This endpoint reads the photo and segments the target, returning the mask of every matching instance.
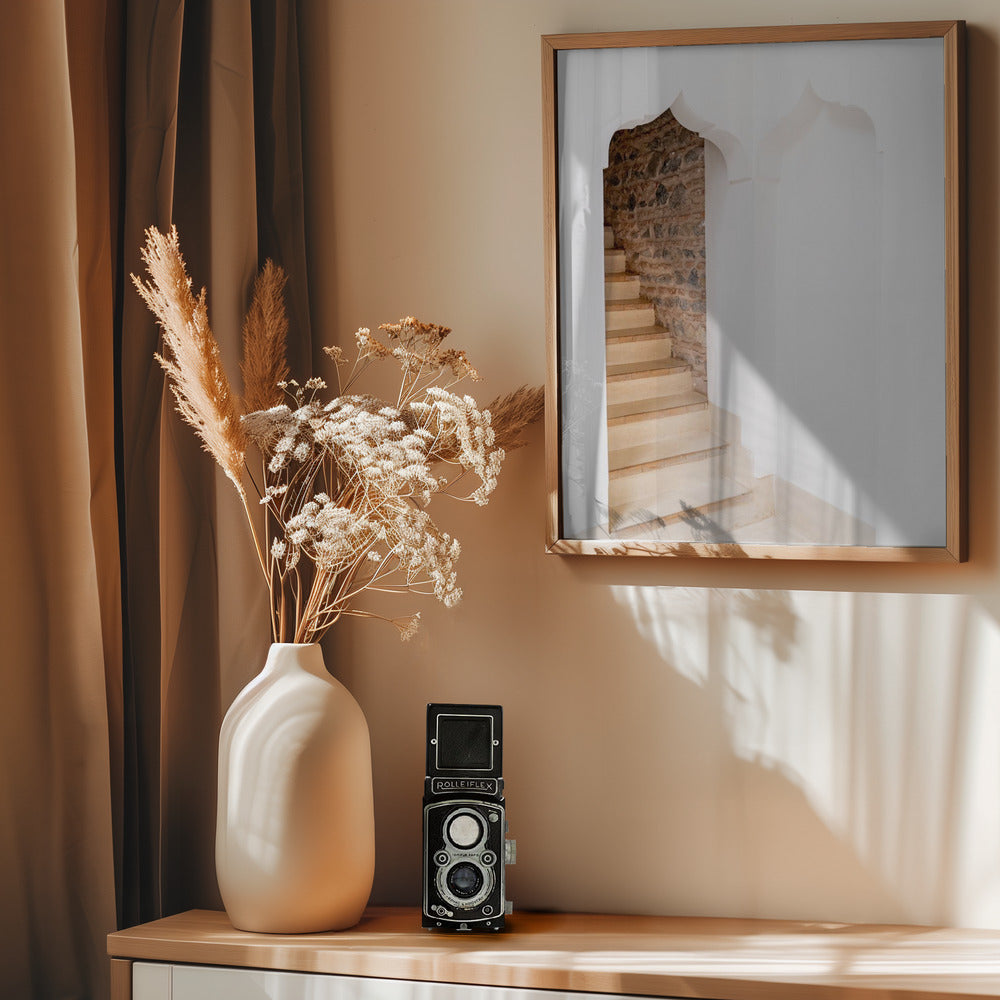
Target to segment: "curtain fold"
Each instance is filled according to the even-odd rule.
[[[5,375],[0,401],[0,456],[5,472],[0,500],[5,531],[0,712],[0,813],[0,979],[6,997],[80,997],[106,994],[105,934],[115,923],[114,795],[121,795],[121,652],[114,446],[112,296],[113,115],[117,84],[106,75],[117,9],[103,0],[40,1],[9,6],[0,38],[0,122],[6,145],[0,160],[0,369]]]
[[[147,226],[177,226],[194,284],[208,286],[210,319],[237,389],[241,331],[251,282],[266,255],[289,270],[290,358],[298,378],[308,377],[311,352],[304,245],[297,12],[293,2],[234,0],[35,0],[6,9],[0,41],[0,120],[6,144],[0,159],[0,422],[4,534],[3,635],[0,724],[0,992],[13,998],[106,997],[105,935],[112,929],[196,906],[219,906],[214,869],[216,750],[220,719],[236,692],[262,665],[269,639],[265,592],[238,500],[174,408],[153,355],[160,345],[155,321],[130,285]]]
[[[126,842],[130,849],[124,918],[129,924],[193,906],[220,906],[213,868],[217,737],[222,716],[236,692],[261,667],[269,640],[266,597],[241,508],[230,486],[174,412],[159,369],[151,363],[159,333],[139,297],[126,288],[122,319],[122,410],[125,445],[125,516],[128,649],[125,674],[133,697],[127,709],[135,723],[127,743]],[[126,272],[139,273],[144,228],[176,224],[195,289],[207,285],[210,320],[232,382],[238,386],[241,327],[252,280],[267,255],[290,272],[292,362],[301,374],[311,351],[307,313],[298,103],[297,27],[294,3],[251,4],[219,0],[198,5],[130,0],[126,52],[125,204],[122,239]],[[258,195],[258,171],[268,179]]]
[[[280,0],[258,0],[251,6],[254,67],[254,117],[256,141],[257,201],[257,229],[260,260],[270,258],[282,264],[288,277],[285,295],[291,331],[295,331],[288,344],[289,367],[294,374],[311,372],[312,339],[309,303],[304,184],[305,159],[302,137],[302,101],[300,67],[299,16],[295,4]]]
[[[157,332],[127,282],[128,273],[139,269],[138,251],[146,225],[161,224],[171,216],[183,4],[142,4],[129,2],[125,26],[122,231],[119,280],[122,290],[119,338],[122,510],[125,576],[125,667],[123,849],[124,882],[119,917],[126,926],[159,911],[159,737],[159,690],[135,664],[159,664],[159,588],[135,572],[137,566],[158,566],[159,476],[158,438],[162,403],[162,374],[153,356],[158,340]]]

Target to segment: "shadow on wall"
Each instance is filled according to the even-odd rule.
[[[994,849],[1000,829],[997,707],[1000,703],[1000,628],[962,596],[672,589],[617,586],[612,591],[663,662],[698,688],[707,726],[720,726],[733,758],[715,791],[729,812],[736,838],[725,837],[727,855],[742,854],[734,884],[744,886],[746,911],[784,909],[788,915],[811,916],[809,886],[815,887],[825,913],[842,908],[845,919],[869,919],[881,909],[886,920],[994,925],[1000,920],[1000,857]]]

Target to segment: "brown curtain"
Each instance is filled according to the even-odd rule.
[[[293,367],[306,376],[310,354],[299,121],[298,32],[294,2],[238,0],[34,0],[5,7],[0,43],[0,408],[4,545],[2,694],[0,720],[0,992],[12,998],[104,997],[108,986],[104,936],[112,929],[194,906],[219,906],[214,871],[215,755],[220,717],[236,692],[262,664],[268,640],[264,596],[235,497],[176,416],[153,358],[159,332],[126,278],[139,270],[144,227],[177,225],[194,282],[208,286],[210,317],[237,386],[239,333],[250,281],[267,255],[288,269]]]
[[[122,315],[122,391],[127,622],[126,721],[134,725],[127,738],[124,922],[130,924],[194,906],[219,907],[214,871],[215,764],[219,723],[233,696],[262,664],[268,642],[266,600],[240,507],[230,486],[177,417],[153,356],[159,333],[140,298],[126,287]],[[262,259],[271,256],[289,270],[293,353],[300,372],[310,353],[301,190],[297,28],[294,4],[224,0],[188,5],[147,0],[128,4],[125,79],[124,271],[137,274],[144,227],[177,225],[194,285],[208,287],[211,322],[229,371],[237,385],[241,327],[250,284]]]
[[[108,47],[118,20],[112,4],[97,0],[70,4],[43,0],[6,6],[0,41],[0,300],[0,449],[4,551],[0,720],[0,976],[4,995],[17,998],[94,996],[104,981],[103,936],[115,920],[114,799],[120,795],[121,652],[114,444],[112,236],[117,195],[112,190],[113,95]]]

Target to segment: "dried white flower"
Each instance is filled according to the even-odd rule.
[[[419,628],[421,617],[419,612],[406,618],[394,620],[393,623],[400,633],[400,637],[402,641],[407,641],[415,635]]]
[[[250,441],[263,451],[268,451],[272,449],[277,441],[288,433],[292,422],[290,409],[285,403],[267,410],[256,411],[241,416],[241,422],[243,429]]]
[[[434,494],[450,487],[449,477],[435,472],[436,465],[457,467],[478,477],[479,485],[465,498],[484,505],[495,486],[505,452],[496,445],[489,413],[479,410],[474,399],[432,384],[397,407],[369,395],[343,394],[324,404],[314,398],[319,382],[311,379],[302,387],[290,381],[285,388],[298,404],[295,408],[284,405],[245,416],[245,432],[260,448],[266,460],[267,478],[263,501],[277,520],[283,536],[272,543],[271,556],[284,576],[294,573],[303,556],[314,566],[310,620],[297,626],[297,642],[316,636],[342,613],[361,613],[350,610],[353,599],[368,586],[383,584],[432,594],[449,608],[462,598],[455,567],[461,551],[458,541],[438,528],[425,509]],[[404,370],[404,387],[420,365],[420,355],[402,342],[391,350],[363,329],[356,334],[360,359],[395,356]],[[419,616],[394,621],[405,639],[416,629]],[[428,327],[430,341],[441,337]]]

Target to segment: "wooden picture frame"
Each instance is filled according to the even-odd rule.
[[[964,210],[964,21],[559,34],[542,38],[547,375],[546,438],[547,550],[557,554],[956,562],[967,559]]]

